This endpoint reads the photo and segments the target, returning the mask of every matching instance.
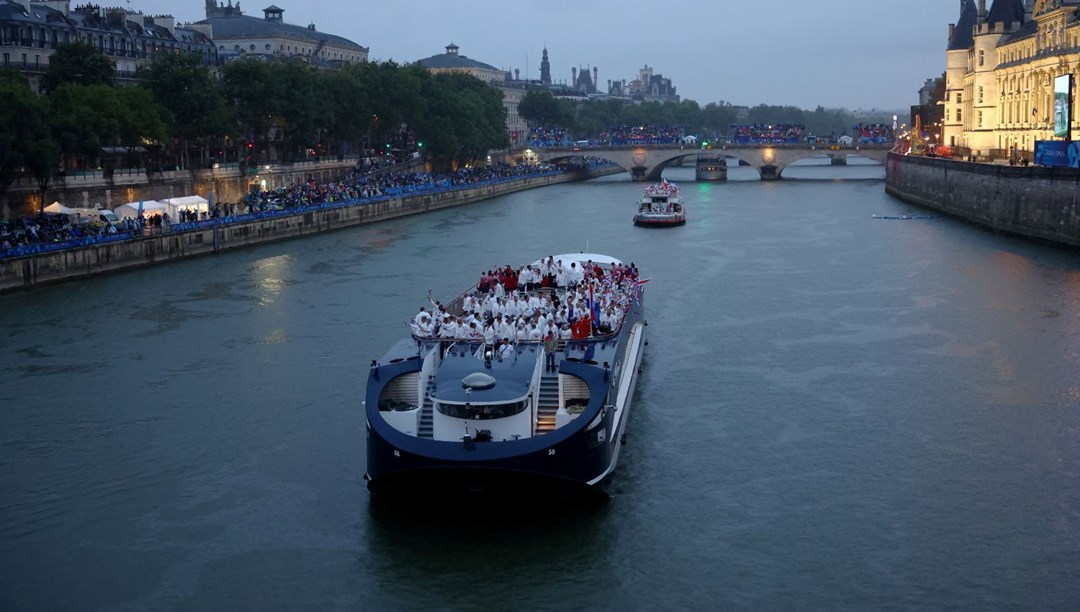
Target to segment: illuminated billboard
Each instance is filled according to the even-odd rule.
[[[1069,139],[1072,120],[1071,112],[1072,108],[1073,79],[1071,74],[1058,76],[1054,80],[1054,136]]]

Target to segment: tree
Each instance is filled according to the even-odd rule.
[[[276,109],[276,103],[270,76],[270,65],[264,62],[246,59],[228,63],[223,67],[220,85],[228,123],[227,131],[238,141],[241,148],[246,148],[247,144],[252,144],[251,155],[258,155],[256,148],[263,149]]]
[[[316,88],[316,70],[304,62],[293,60],[272,65],[271,70],[272,96],[276,104],[275,123],[283,138],[282,150],[284,161],[291,162],[302,148],[307,148],[315,139],[317,119],[323,99],[322,92]]]
[[[113,64],[103,53],[90,44],[79,42],[57,45],[54,55],[50,56],[48,66],[41,80],[41,86],[44,93],[48,94],[64,84],[89,85],[111,85],[114,79],[115,71]]]
[[[32,142],[27,143],[25,157],[26,164],[38,186],[40,198],[41,213],[46,205],[46,197],[49,187],[57,169],[61,154],[59,144],[46,132],[42,137]]]
[[[68,166],[74,166],[96,162],[104,145],[113,141],[120,130],[119,109],[115,90],[111,86],[63,84],[48,96],[51,107],[50,122],[53,135]]]
[[[355,149],[365,134],[369,123],[366,118],[370,116],[368,91],[358,75],[349,64],[344,70],[319,73],[321,77],[318,87],[325,94],[326,104],[322,119],[322,128],[328,152],[334,153],[334,142],[339,145],[341,153],[347,153]]]
[[[518,106],[518,112],[523,117],[533,126],[540,126],[552,128],[557,127],[570,127],[573,117],[572,109],[564,105],[549,92],[545,90],[535,89],[529,89]]]
[[[128,149],[128,163],[134,163],[134,149],[141,144],[160,143],[167,138],[167,129],[161,117],[159,109],[149,91],[135,87],[125,87],[115,91],[117,113],[117,136],[121,145]]]
[[[49,137],[48,116],[49,118],[48,101],[40,98],[31,91],[26,79],[11,71],[3,70],[0,74],[0,125],[5,126],[0,131],[0,196],[8,189],[17,176],[19,169],[26,165],[26,148],[28,144]]]
[[[172,128],[172,133],[179,139],[180,149],[177,156],[184,167],[188,167],[189,144],[195,141],[206,154],[208,144],[213,137],[219,137],[225,130],[224,104],[221,94],[208,69],[196,54],[170,53],[159,58],[139,70],[141,86],[150,91],[162,111],[163,118]]]

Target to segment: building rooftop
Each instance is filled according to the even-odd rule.
[[[1000,23],[1009,23],[1020,24],[1024,22],[1025,14],[1025,9],[1022,0],[995,0],[987,15],[987,23],[991,24]]]
[[[961,9],[961,13],[950,40],[947,47],[947,51],[962,50],[966,50],[974,46],[973,29],[977,22],[978,12],[974,0],[964,0]]]
[[[196,23],[212,25],[215,40],[231,40],[249,38],[261,38],[274,37],[303,39],[316,43],[325,41],[340,47],[345,47],[367,52],[367,48],[343,37],[318,31],[313,28],[290,24],[281,21],[242,15],[230,15],[210,17]]]
[[[500,69],[488,64],[471,59],[458,53],[459,47],[452,43],[446,47],[446,52],[422,59],[417,62],[424,67],[430,69],[446,69],[455,68],[464,69],[473,68],[483,70],[503,72]]]

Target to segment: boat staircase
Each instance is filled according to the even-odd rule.
[[[556,413],[559,407],[559,374],[545,371],[541,376],[537,408],[537,418],[535,434],[540,435],[552,431],[556,428]]]
[[[423,404],[420,411],[417,433],[417,438],[428,439],[433,439],[433,401],[432,396],[435,386],[435,380],[433,376],[428,379],[426,393],[425,391]]]

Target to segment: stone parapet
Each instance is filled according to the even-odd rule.
[[[1080,170],[1065,168],[1019,167],[890,154],[886,164],[886,191],[899,199],[958,217],[994,230],[1073,248],[1080,248]]]

